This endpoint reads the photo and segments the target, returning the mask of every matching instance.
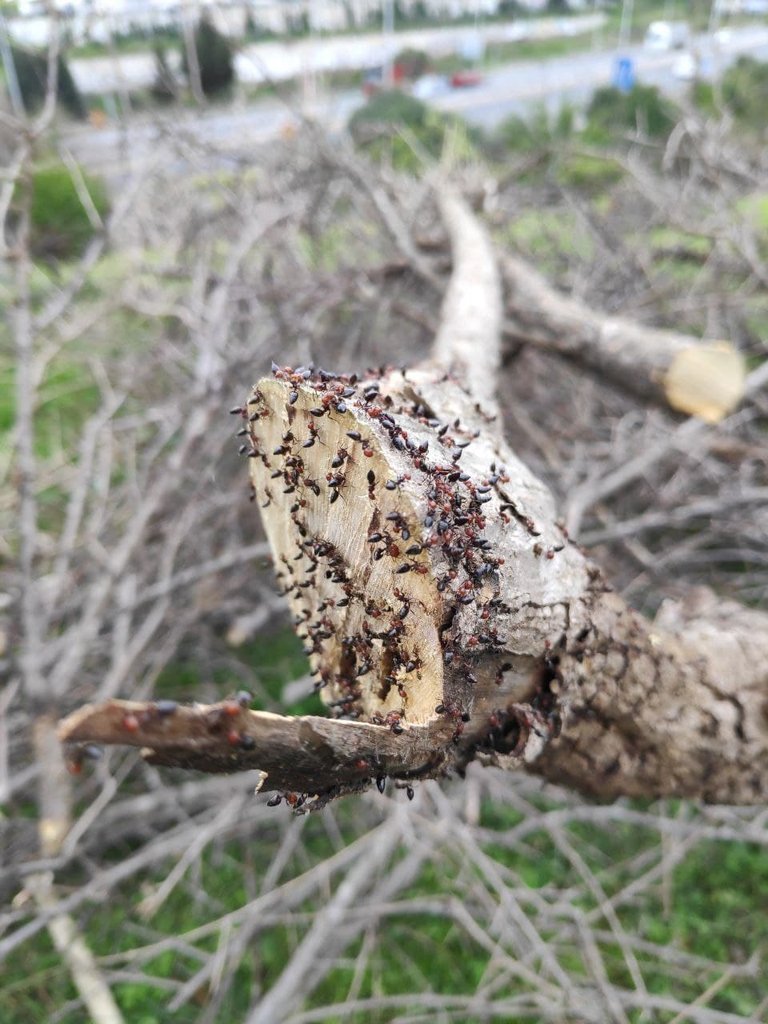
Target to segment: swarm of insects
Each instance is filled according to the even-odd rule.
[[[489,686],[498,685],[505,671],[503,617],[507,610],[499,596],[503,559],[496,555],[493,532],[513,522],[538,546],[536,525],[509,500],[503,488],[510,478],[502,464],[471,457],[478,426],[439,420],[417,396],[409,403],[387,389],[393,374],[385,367],[359,376],[337,374],[313,367],[273,367],[271,380],[261,381],[244,406],[231,411],[243,420],[238,435],[247,439],[240,451],[250,459],[251,480],[275,556],[277,580],[289,603],[320,693],[334,717],[372,722],[399,734],[410,728],[442,720],[457,742],[471,716],[480,659]]]

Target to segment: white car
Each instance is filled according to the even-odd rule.
[[[443,95],[450,91],[450,84],[445,76],[434,74],[427,74],[419,78],[413,85],[411,89],[411,94],[418,99],[424,101]]]
[[[687,81],[692,80],[697,77],[698,69],[698,62],[695,56],[691,52],[686,52],[678,56],[674,62],[671,69],[672,73],[676,78]]]
[[[650,23],[644,39],[644,47],[649,50],[659,52],[682,49],[689,44],[691,36],[689,25],[685,22],[675,22],[658,21]]]

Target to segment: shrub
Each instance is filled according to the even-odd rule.
[[[429,66],[429,56],[423,51],[412,48],[406,48],[398,53],[394,60],[394,64],[400,68],[402,77],[408,80],[414,80],[425,74]]]
[[[714,86],[711,82],[704,81],[697,79],[692,82],[689,91],[689,97],[692,104],[703,113],[708,116],[717,113],[718,107]]]
[[[208,97],[229,89],[234,80],[234,70],[232,50],[230,43],[207,18],[203,17],[199,21],[195,31],[194,42],[198,60],[202,91]],[[185,75],[189,78],[189,71],[186,53],[182,64]]]
[[[81,201],[69,170],[62,163],[35,170],[32,177],[31,224],[31,250],[34,258],[46,261],[67,260],[81,253],[96,231]],[[101,180],[84,174],[83,179],[95,207],[101,218],[107,214],[109,205],[105,188]]]
[[[553,119],[543,106],[527,118],[514,115],[507,118],[499,125],[494,138],[494,150],[498,149],[525,152],[548,149],[570,138],[573,134],[575,115],[572,107],[564,104]]]
[[[725,103],[740,122],[757,129],[764,129],[766,124],[765,110],[768,93],[768,62],[762,62],[748,56],[742,56],[725,73],[722,80],[722,95]]]
[[[649,138],[662,140],[668,137],[677,120],[674,105],[661,95],[657,87],[636,85],[627,93],[611,87],[599,88],[594,94],[587,111],[587,136],[598,142],[615,141],[616,137],[638,129]]]
[[[46,97],[48,69],[47,55],[22,48],[13,46],[11,52],[22,97],[26,110],[32,112],[41,107]],[[85,105],[63,57],[59,55],[57,69],[57,94],[59,102],[76,118],[84,119],[86,115]]]
[[[587,154],[566,154],[559,162],[556,173],[556,178],[561,185],[586,192],[599,194],[623,177],[623,170],[615,161]]]
[[[389,158],[395,168],[416,171],[422,166],[419,151],[437,159],[440,154],[448,132],[454,132],[454,143],[459,144],[462,132],[468,145],[473,139],[470,129],[459,118],[444,116],[417,99],[398,90],[377,93],[351,117],[349,124],[349,130],[357,146],[364,149],[373,159],[380,160]],[[405,138],[400,134],[399,129],[404,129]],[[415,145],[410,144],[408,136],[412,138]]]
[[[268,27],[262,24],[250,10],[246,16],[245,37],[248,40],[262,41],[276,38],[275,33]]]

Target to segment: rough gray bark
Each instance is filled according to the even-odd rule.
[[[260,788],[310,796],[309,806],[391,775],[405,783],[462,768],[472,759],[536,773],[598,797],[679,795],[730,803],[762,802],[768,783],[768,615],[706,597],[666,611],[651,625],[616,597],[558,520],[552,497],[499,437],[491,389],[499,350],[498,282],[490,246],[463,204],[446,192],[440,205],[457,254],[436,353],[429,365],[357,378],[301,369],[275,368],[274,379],[259,382],[237,414],[241,417],[255,495],[259,500],[279,579],[306,645],[317,686],[337,718],[286,718],[248,710],[236,702],[190,709],[116,702],[81,709],[62,724],[61,736],[67,743],[120,742],[144,746],[151,761],[220,772],[257,768],[267,772]]]
[[[721,803],[763,803],[768,791],[767,735],[768,731],[768,632],[765,614],[722,599],[700,587],[683,602],[663,606],[653,625],[631,610],[614,594],[604,592],[582,602],[572,625],[578,625],[580,612],[590,633],[580,642],[571,630],[556,670],[567,683],[568,725],[560,739],[545,751],[536,769],[545,776],[601,798],[620,796],[683,796]]]

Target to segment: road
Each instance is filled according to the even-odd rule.
[[[304,39],[254,43],[241,48],[235,58],[236,77],[239,82],[250,84],[286,80],[317,72],[360,70],[385,63],[406,48],[418,49],[436,57],[464,52],[493,43],[548,39],[597,32],[605,23],[605,14],[600,13],[557,18],[522,19],[471,26],[422,28],[389,34],[373,33],[333,36],[318,35]],[[151,87],[156,73],[156,62],[151,52],[70,59],[70,69],[81,92],[90,94]],[[179,54],[171,53],[167,58],[178,65]]]
[[[487,128],[494,128],[506,117],[514,113],[524,113],[538,104],[558,106],[565,102],[581,105],[587,101],[596,88],[610,84],[618,51],[611,49],[598,52],[581,53],[536,62],[528,61],[511,64],[488,73],[482,84],[470,90],[455,91],[433,101],[442,110],[458,113],[469,121]],[[768,60],[768,27],[750,27],[732,31],[720,41],[717,52],[713,52],[704,35],[694,40],[694,49],[711,57],[711,73],[715,76],[742,54],[750,54],[762,60]],[[644,84],[657,86],[669,95],[680,95],[689,84],[674,76],[672,69],[680,55],[679,51],[653,52],[636,45],[623,48],[620,55],[633,59],[637,80]]]
[[[60,140],[85,167],[104,175],[112,187],[117,189],[126,178],[153,157],[164,134],[182,132],[192,141],[222,148],[262,143],[294,130],[298,122],[296,110],[276,100],[266,100],[246,106],[208,109],[203,112],[175,109],[167,115],[139,116],[132,118],[126,128],[80,126],[67,129]],[[596,88],[610,83],[617,51],[601,50],[536,61],[518,61],[491,71],[480,85],[439,96],[430,101],[439,109],[454,112],[485,128],[493,128],[509,114],[524,114],[539,104],[554,108],[565,102],[581,106]],[[638,82],[656,85],[669,94],[679,93],[687,86],[671,72],[679,53],[669,52],[655,53],[638,46],[625,48],[620,55],[634,59]],[[360,91],[349,91],[304,101],[302,112],[324,124],[331,131],[340,131],[350,116],[364,101]],[[717,73],[745,52],[768,61],[768,28],[751,27],[732,31],[722,42],[712,61]],[[705,41],[700,38],[695,44],[704,53]]]

